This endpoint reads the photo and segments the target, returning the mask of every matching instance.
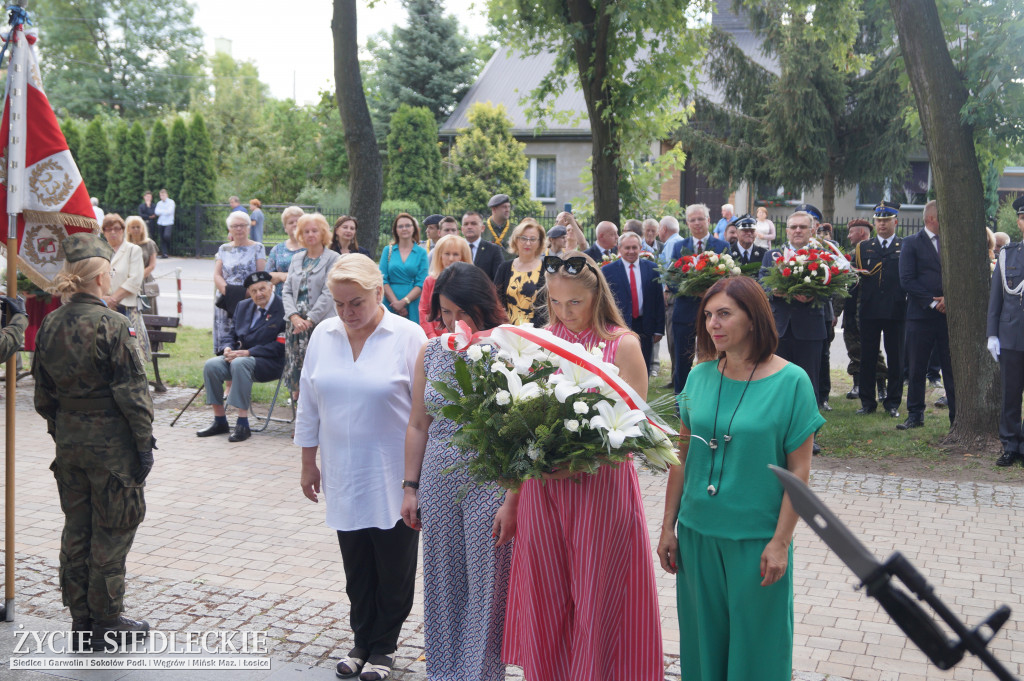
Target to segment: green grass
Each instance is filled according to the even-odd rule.
[[[876,414],[860,416],[855,413],[860,407],[860,400],[849,400],[844,396],[852,387],[851,377],[841,370],[832,370],[832,391],[828,402],[834,411],[822,413],[827,422],[818,433],[817,441],[830,457],[881,460],[905,458],[937,463],[948,460],[948,454],[939,444],[949,429],[948,410],[934,407],[934,403],[943,392],[928,388],[924,427],[908,431],[896,431],[896,425],[903,422],[907,415],[905,390],[899,418],[893,419],[886,414],[880,404]],[[651,379],[648,402],[661,401],[672,394],[672,389],[663,387],[670,379],[670,369],[663,366],[658,376]]]
[[[167,385],[197,389],[203,385],[203,365],[213,354],[212,330],[184,326],[177,329],[177,342],[164,346],[164,351],[169,353],[172,357],[159,360],[162,381]],[[252,397],[254,402],[269,403],[276,387],[276,382],[254,383]],[[151,380],[155,378],[151,363],[146,370]]]

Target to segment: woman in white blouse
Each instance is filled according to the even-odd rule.
[[[322,488],[326,504],[326,524],[337,532],[345,571],[355,645],[337,665],[337,676],[375,681],[388,677],[400,630],[412,607],[417,558],[418,533],[402,523],[404,436],[412,408],[412,386],[418,352],[427,337],[418,324],[387,311],[383,305],[383,279],[377,264],[363,254],[350,254],[339,259],[326,278],[338,316],[318,323],[309,341],[302,370],[294,443],[302,448],[301,486],[306,497],[315,503]]]
[[[757,209],[756,213],[757,221],[755,225],[756,232],[755,245],[770,249],[773,247],[773,243],[776,236],[776,228],[774,222],[768,219],[768,213],[766,208],[762,206]]]
[[[151,361],[151,348],[139,304],[139,297],[143,284],[146,266],[141,247],[125,239],[125,222],[119,214],[109,213],[104,216],[101,227],[104,238],[115,252],[110,262],[111,290],[103,299],[109,307],[128,317],[146,361]]]

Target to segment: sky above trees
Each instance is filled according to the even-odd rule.
[[[195,23],[205,34],[204,47],[207,54],[212,53],[215,38],[232,39],[232,56],[238,61],[251,60],[258,66],[261,81],[268,84],[274,98],[290,98],[295,93],[298,104],[314,104],[319,101],[318,90],[333,88],[333,50],[330,23],[332,4],[321,0],[292,0],[287,5],[287,13],[283,15],[281,3],[270,0],[248,0],[243,4],[225,2],[221,0],[193,0]],[[367,37],[405,21],[406,14],[399,0],[379,0],[371,9],[364,0],[359,1],[358,31],[360,47],[365,48]],[[446,12],[456,16],[472,37],[487,32],[486,16],[482,10],[483,0],[445,0]]]

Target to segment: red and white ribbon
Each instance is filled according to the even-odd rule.
[[[604,363],[596,361],[594,356],[585,350],[581,350],[579,345],[557,337],[548,331],[506,324],[495,328],[526,339],[557,356],[581,367],[599,377],[632,409],[638,410],[644,413],[649,423],[668,435],[674,435],[678,433],[657,416],[646,402],[629,384],[616,374],[606,371],[603,367]],[[444,341],[449,349],[462,351],[475,343],[491,338],[492,330],[475,333],[462,321],[456,323],[456,332],[443,335]]]

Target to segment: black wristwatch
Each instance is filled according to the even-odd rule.
[[[402,480],[402,488],[409,488],[419,490],[419,481]]]

